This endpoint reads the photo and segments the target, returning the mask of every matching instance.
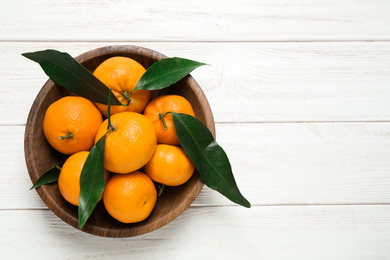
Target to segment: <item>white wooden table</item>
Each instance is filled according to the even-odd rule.
[[[0,259],[355,259],[390,259],[390,1],[382,0],[267,0],[129,1],[75,1],[57,0],[11,1],[1,0],[0,21],[0,244]],[[191,207],[175,220],[157,231],[133,238],[115,239],[98,237],[81,232],[60,220],[44,204],[35,191],[29,191],[31,185],[24,159],[23,140],[27,116],[35,97],[47,78],[38,65],[22,57],[21,53],[51,48],[67,52],[74,56],[95,48],[115,44],[137,45],[153,49],[164,54],[197,60],[212,65],[197,69],[192,74],[204,90],[214,114],[218,141],[228,154],[240,189],[253,205],[250,209],[237,206],[219,194],[205,187]]]

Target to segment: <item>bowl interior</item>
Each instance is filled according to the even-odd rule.
[[[181,214],[197,197],[204,185],[201,181],[199,173],[195,170],[191,179],[183,185],[176,187],[166,187],[157,201],[155,208],[149,217],[142,222],[131,224],[124,224],[111,217],[106,211],[102,202],[100,201],[82,230],[95,235],[113,237],[125,237],[134,236],[150,232],[167,224]],[[42,127],[44,114],[50,104],[64,96],[74,94],[53,82],[49,79],[44,85],[35,100],[30,111],[26,125],[25,138],[24,142],[26,163],[30,177],[33,183],[48,169],[65,160],[68,157],[53,149],[45,139]],[[166,56],[146,48],[125,45],[127,46],[110,46],[97,49],[84,53],[76,58],[82,65],[92,72],[98,65],[109,57],[118,56],[124,56],[132,58],[139,62],[147,69],[155,62]],[[189,100],[193,107],[197,118],[205,124],[215,136],[215,130],[213,116],[207,100],[202,90],[190,75],[164,90],[153,91],[152,98],[163,94],[177,94],[183,96]],[[59,192],[57,183],[37,187],[37,192],[46,205],[60,218],[71,226],[78,228],[78,209],[63,199]]]

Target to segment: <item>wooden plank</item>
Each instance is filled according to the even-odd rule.
[[[328,123],[288,124],[217,124],[217,140],[229,156],[237,183],[244,196],[254,205],[335,204],[390,203],[390,123],[352,123],[332,124]],[[46,208],[35,191],[28,191],[32,184],[28,175],[23,156],[23,140],[24,126],[2,126],[0,130],[0,170],[0,176],[1,180],[0,185],[0,209]],[[218,193],[205,187],[193,204],[194,206],[221,205],[234,205],[230,201]]]
[[[390,89],[388,85],[390,78],[390,42],[310,43],[179,43],[135,43],[135,44],[153,49],[169,56],[179,56],[205,62],[211,65],[197,69],[192,74],[204,90],[213,111],[216,122],[273,122],[330,121],[388,121],[390,117]],[[2,52],[0,59],[0,83],[2,90],[0,97],[0,109],[2,113],[0,125],[24,124],[35,97],[47,78],[39,66],[23,57],[19,54],[26,52],[52,48],[68,52],[75,56],[97,47],[121,43],[116,42],[98,43],[70,43],[36,42],[32,43],[18,42],[4,43],[0,44]]]
[[[122,0],[113,2],[100,0],[92,1],[72,1],[60,0],[55,2],[42,0],[32,2],[18,1],[5,1],[2,5],[3,12],[0,18],[0,40],[21,40],[35,41],[39,40],[60,41],[94,41],[98,40],[113,41],[292,41],[343,40],[390,40],[389,16],[390,6],[387,1],[379,0],[330,0],[322,1],[298,0],[294,1],[282,0],[269,1],[265,0],[250,0],[236,1],[232,0],[216,1],[200,0],[195,2],[187,0],[181,1],[179,5],[176,0],[160,1],[126,1]]]
[[[183,259],[320,259],[387,259],[390,253],[390,226],[388,222],[390,215],[390,206],[290,206],[288,207],[256,207],[249,209],[238,207],[204,207],[190,208],[172,222],[158,230],[138,237],[118,239],[107,239],[86,234],[64,223],[48,210],[0,210],[0,221],[2,225],[0,232],[0,259],[22,259],[28,251],[30,256],[42,259],[120,259],[130,256],[139,259],[175,259],[179,256]]]

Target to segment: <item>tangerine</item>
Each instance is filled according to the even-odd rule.
[[[74,205],[77,206],[79,205],[80,185],[80,175],[82,171],[84,165],[89,153],[88,151],[82,151],[74,154],[69,157],[65,162],[62,167],[58,180],[58,186],[61,194],[65,200]],[[110,176],[110,174],[106,169],[105,173],[105,177],[106,183]]]
[[[143,90],[138,90],[132,91],[135,87],[139,80],[146,70],[141,64],[131,58],[116,56],[108,59],[101,63],[95,70],[93,74],[109,88],[111,88],[112,92],[123,105],[124,106],[112,105],[111,108],[111,115],[121,112],[126,112],[130,111],[135,112],[142,113],[150,99],[151,91]],[[107,117],[107,105],[98,103],[96,105],[102,113]]]
[[[133,223],[142,221],[148,217],[152,211],[156,203],[157,197],[157,192],[153,182],[145,173],[138,171],[126,174],[116,174],[108,181],[103,194],[103,202],[108,213],[117,220],[124,223]]]
[[[111,172],[125,174],[141,168],[149,161],[157,145],[157,139],[154,127],[148,118],[141,114],[133,112],[122,112],[111,116],[111,122],[113,129],[107,134],[106,138],[104,160],[105,168]],[[100,127],[97,133],[95,141],[96,142],[107,132],[108,124],[108,119],[106,119]]]
[[[143,168],[146,174],[154,181],[169,186],[177,186],[182,184],[188,181],[192,175],[194,171],[194,166],[190,159],[182,148],[172,145],[158,144],[152,157],[149,161]]]
[[[53,148],[64,154],[72,154],[81,151],[89,150],[93,147],[96,134],[98,129],[103,121],[102,115],[93,103],[86,98],[75,96],[66,96],[52,103],[46,111],[43,122],[43,131],[47,140]]]
[[[156,130],[157,138],[158,143],[174,145],[178,145],[180,144],[176,134],[176,131],[173,122],[172,115],[168,112],[172,112],[188,114],[195,117],[194,111],[191,105],[188,100],[181,96],[177,95],[162,95],[152,100],[145,108],[144,115],[149,118],[152,122]]]

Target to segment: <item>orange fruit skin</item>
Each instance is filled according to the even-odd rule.
[[[95,138],[97,131],[103,120],[103,118],[101,114],[94,104],[86,98],[74,96],[67,96],[58,100],[50,105],[45,114],[43,122],[43,128],[44,134],[47,140],[52,147],[62,153],[67,154],[72,154],[81,151],[89,150],[93,147]],[[69,132],[74,136],[69,139],[60,140],[59,136],[66,136]]]
[[[79,205],[80,185],[80,176],[82,169],[89,154],[89,151],[82,151],[74,154],[69,157],[65,162],[61,170],[58,181],[58,186],[61,194],[65,200],[74,205],[77,206]],[[106,183],[110,176],[110,174],[106,169],[105,173],[105,177]]]
[[[130,58],[117,56],[108,59],[101,63],[96,69],[93,74],[109,88],[122,104],[128,104],[128,100],[124,96],[122,92],[126,91],[128,93],[135,88],[137,83],[146,70],[143,66],[136,61]],[[135,90],[130,97],[133,102],[126,106],[122,106],[112,105],[110,111],[111,115],[122,112],[126,112],[128,111],[142,113],[150,99],[151,91],[141,90]],[[96,105],[102,113],[107,117],[107,105],[96,103]]]
[[[174,145],[178,145],[180,144],[176,134],[171,114],[170,113],[164,116],[164,118],[167,128],[165,131],[164,126],[159,114],[164,114],[167,112],[172,112],[188,114],[195,117],[194,111],[191,105],[188,100],[181,96],[175,95],[164,95],[158,97],[154,99],[149,103],[145,109],[144,114],[147,117],[151,120],[155,128],[157,136],[158,143]]]
[[[156,203],[157,197],[157,192],[153,182],[145,173],[138,171],[126,174],[116,174],[107,183],[103,196],[103,202],[108,213],[117,220],[124,223],[133,223],[145,220],[151,213]]]
[[[123,174],[132,172],[144,166],[150,159],[157,145],[157,137],[153,126],[148,118],[141,114],[133,112],[123,112],[111,116],[111,124],[117,129],[108,133],[106,137],[105,151],[104,160],[105,168],[111,172],[119,173]],[[107,132],[108,120],[105,120],[100,127],[97,133],[95,141],[96,142]]]
[[[182,184],[188,181],[191,177],[194,171],[194,166],[190,159],[187,155],[182,148],[175,146],[171,145],[159,144],[156,149],[152,157],[149,161],[143,168],[145,172],[153,181],[164,184],[168,186],[177,186]]]

